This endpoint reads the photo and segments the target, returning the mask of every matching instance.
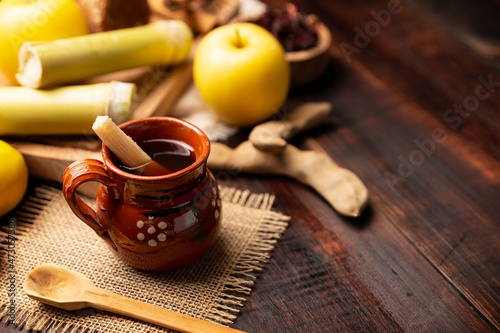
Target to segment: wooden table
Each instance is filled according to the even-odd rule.
[[[222,184],[276,195],[275,209],[293,217],[290,225],[277,245],[233,327],[250,332],[491,332],[500,330],[500,78],[499,56],[500,34],[500,4],[498,0],[468,1],[393,0],[303,1],[295,1],[301,11],[316,13],[332,30],[331,65],[321,80],[309,87],[291,92],[288,107],[309,101],[329,101],[336,107],[329,120],[320,128],[299,137],[292,142],[300,148],[325,151],[338,163],[359,175],[370,191],[370,203],[363,215],[356,219],[343,218],[312,190],[292,180],[280,177],[216,174]],[[248,133],[242,132],[230,140],[234,144],[245,139]],[[15,330],[2,323],[0,332]],[[284,1],[269,1],[271,5],[280,6]]]

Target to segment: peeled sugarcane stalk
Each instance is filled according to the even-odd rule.
[[[135,141],[124,132],[107,116],[99,116],[96,119],[92,128],[103,142],[118,158],[125,166],[138,171],[143,175],[152,176],[164,175],[169,173],[169,171],[150,157]]]
[[[136,87],[133,83],[112,82],[89,85],[63,87],[49,90],[38,90],[22,87],[0,87],[0,135],[35,135],[58,134],[92,134],[92,125],[96,117],[100,115],[109,115],[115,122],[120,124],[130,119],[134,95]]]
[[[132,68],[156,65],[171,65],[187,61],[190,52],[193,36],[191,30],[184,22],[176,20],[161,20],[142,26],[98,33],[77,37],[46,42],[24,42],[19,51],[19,66],[16,78],[21,85],[32,88],[38,88],[58,84],[76,81],[103,74]]]

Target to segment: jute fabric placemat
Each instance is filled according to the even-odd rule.
[[[127,266],[120,262],[93,231],[73,215],[59,190],[51,187],[38,187],[34,196],[28,198],[12,223],[0,232],[2,252],[0,278],[2,284],[0,296],[0,317],[13,319],[13,324],[20,327],[47,332],[71,332],[77,330],[87,332],[162,332],[169,331],[160,327],[94,309],[86,309],[71,312],[57,309],[32,300],[26,296],[22,288],[24,279],[31,269],[42,263],[53,263],[86,275],[97,286],[134,299],[214,322],[229,325],[234,321],[247,295],[251,292],[257,273],[261,270],[275,244],[288,225],[288,217],[271,210],[274,197],[268,194],[252,194],[229,188],[221,189],[223,204],[223,219],[221,235],[210,252],[192,266],[167,273],[147,273]],[[5,249],[13,250],[7,256]]]

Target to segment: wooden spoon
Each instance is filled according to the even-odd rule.
[[[85,276],[53,264],[43,264],[33,269],[27,276],[24,282],[24,289],[28,296],[43,303],[66,310],[75,310],[90,307],[134,318],[181,332],[203,332],[207,333],[226,332],[243,332],[238,330],[192,317],[125,297],[97,287]]]

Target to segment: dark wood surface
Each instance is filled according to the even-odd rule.
[[[290,179],[239,174],[228,178],[226,173],[217,173],[220,184],[276,194],[275,209],[293,217],[290,225],[277,245],[233,327],[250,332],[492,332],[500,329],[500,55],[494,56],[495,46],[500,45],[500,4],[499,0],[469,1],[386,1],[304,1],[295,1],[301,11],[317,14],[332,30],[331,64],[324,76],[313,85],[290,93],[287,107],[310,101],[329,101],[336,107],[329,120],[319,128],[297,138],[292,142],[300,148],[324,151],[339,164],[357,173],[370,190],[370,204],[360,219],[350,219],[340,216],[312,190]],[[373,15],[393,4],[399,4],[398,13],[391,14],[389,23],[370,33],[375,36],[347,60],[341,46],[345,43],[355,46],[356,27],[364,31],[368,23],[375,20]],[[235,144],[247,136],[243,131],[231,141]],[[16,331],[13,327],[1,324],[0,332]],[[283,1],[268,1],[276,7]],[[485,80],[493,83],[485,87]]]

